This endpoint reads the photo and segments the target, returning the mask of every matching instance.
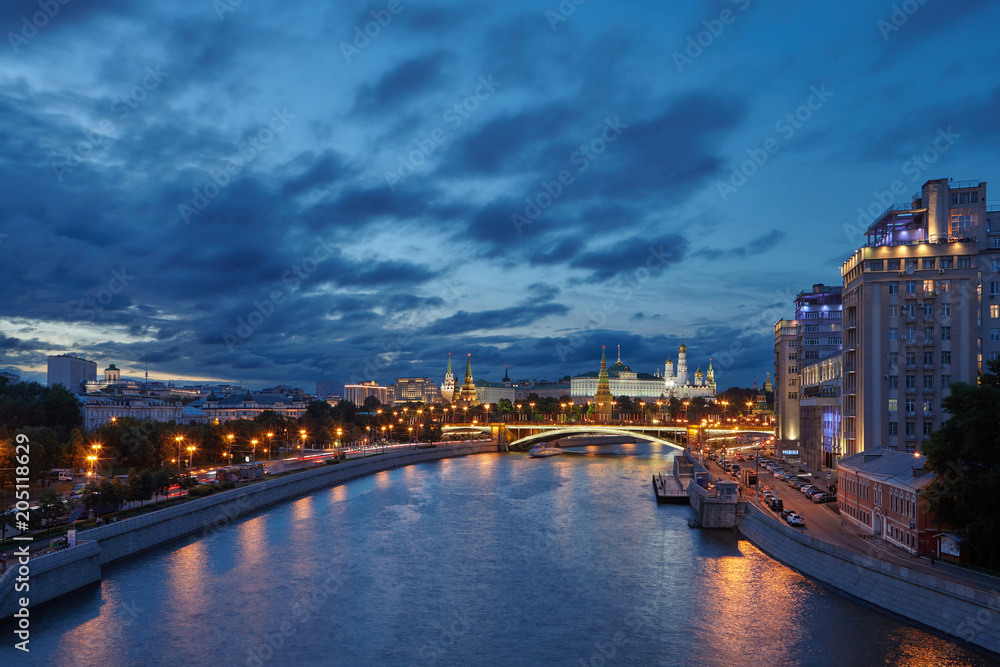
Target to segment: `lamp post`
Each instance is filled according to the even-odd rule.
[[[175,441],[177,444],[177,463],[179,468],[181,464],[181,448],[184,437],[181,435],[175,436]]]
[[[196,448],[193,446],[187,446],[188,456],[188,468],[193,467],[193,454]]]
[[[300,430],[300,434],[301,444],[300,443],[299,449],[304,451],[304,443],[306,436],[306,431],[304,430]]]
[[[520,417],[520,411],[522,406],[523,405],[519,403],[515,404],[515,405],[517,412],[516,414]]]
[[[273,437],[274,433],[273,432],[269,432],[267,433],[268,441],[268,448],[264,450],[266,454],[272,449],[273,445]],[[264,457],[269,459],[269,456]]]
[[[236,435],[232,434],[229,434],[226,436],[227,440],[227,450],[226,455],[227,463],[231,463],[232,452],[231,454],[233,441]]]
[[[533,423],[535,420],[535,415],[534,410],[535,404],[534,402],[530,402],[529,404],[531,411],[530,417],[530,421]]]
[[[257,439],[253,439],[251,440],[252,448],[252,456],[251,461],[255,461],[256,460],[255,456],[256,448],[258,441]]]
[[[339,448],[341,446],[342,438],[342,427],[338,427],[337,430],[337,440],[335,444],[335,449]]]
[[[726,422],[726,409],[729,403],[728,401],[724,400],[721,403],[723,407],[723,418],[722,420],[724,426]]]
[[[685,418],[685,422],[689,422],[688,406],[690,402],[691,401],[684,401],[683,404],[685,411],[684,410]]]

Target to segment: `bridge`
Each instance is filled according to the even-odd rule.
[[[630,437],[683,449],[688,443],[697,441],[706,443],[736,436],[774,436],[773,430],[748,430],[729,428],[715,428],[685,425],[590,423],[540,423],[534,422],[520,423],[494,422],[490,423],[450,424],[442,426],[442,435],[487,434],[497,438],[499,444],[506,449],[526,449],[536,443],[583,435],[610,435]]]

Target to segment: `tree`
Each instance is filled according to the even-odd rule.
[[[514,408],[510,400],[503,398],[498,400],[497,405],[497,409],[499,413],[506,415],[512,414]]]
[[[50,523],[64,516],[68,513],[70,508],[64,503],[60,495],[56,493],[51,489],[46,489],[41,494],[39,500],[39,507],[43,518],[45,519],[46,523]]]
[[[383,406],[376,396],[373,395],[366,397],[363,403],[362,410],[365,412],[375,413],[379,409],[383,407]]]
[[[153,475],[152,482],[154,495],[158,498],[159,495],[166,495],[173,481],[171,473],[166,470],[159,470]]]
[[[951,394],[943,400],[943,408],[951,416],[923,447],[926,457],[926,467],[938,475],[923,491],[929,508],[941,523],[948,523],[970,548],[984,555],[1000,552],[1000,514],[984,510],[995,505],[1000,489],[1000,360],[988,361],[988,372],[983,375],[978,386],[961,383],[951,384]]]

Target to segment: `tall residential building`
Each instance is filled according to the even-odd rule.
[[[97,363],[69,355],[48,356],[47,373],[47,386],[53,386],[60,383],[71,392],[81,395],[85,393],[85,382],[96,381]]]
[[[815,395],[804,396],[803,367],[840,354],[842,333],[841,288],[816,283],[811,289],[800,292],[795,299],[795,318],[779,320],[775,325],[775,356],[774,393],[776,442],[786,459],[819,469],[821,457],[815,447],[806,453],[803,448],[803,398],[808,406],[807,423],[812,429],[816,415],[813,409],[819,407]],[[818,437],[813,427],[808,439],[811,444]]]
[[[983,360],[1000,356],[1000,234],[996,211],[986,207],[986,182],[973,181],[959,182],[940,179],[927,181],[909,203],[890,206],[866,230],[867,242],[842,265],[844,311],[843,430],[845,453],[850,455],[877,447],[912,452],[948,417],[941,408],[952,382],[977,383]]]

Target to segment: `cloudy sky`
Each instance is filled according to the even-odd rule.
[[[499,380],[507,363],[514,378],[555,378],[596,368],[602,345],[621,346],[626,364],[653,373],[685,338],[692,367],[713,357],[720,386],[747,385],[771,367],[773,320],[789,312],[794,294],[816,283],[838,284],[840,265],[860,243],[859,210],[884,208],[885,192],[898,181],[902,202],[933,177],[997,182],[1000,88],[995,30],[1000,9],[988,1],[906,3],[727,0],[660,2],[320,2],[224,0],[177,3],[75,0],[63,5],[14,0],[0,8],[0,269],[0,367],[44,382],[46,355],[69,352],[138,376],[147,363],[152,377],[238,381],[257,387],[284,382],[312,390],[317,380],[351,381],[428,375],[440,380],[449,351],[461,362],[471,352],[477,378]]]

